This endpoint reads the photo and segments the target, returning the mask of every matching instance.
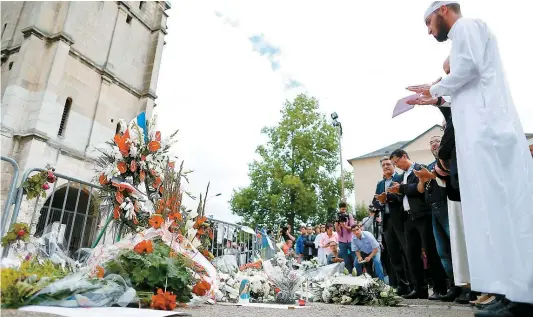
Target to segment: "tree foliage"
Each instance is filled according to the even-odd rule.
[[[339,157],[338,153],[339,145],[338,132],[327,120],[325,115],[319,112],[318,100],[300,94],[293,102],[286,101],[281,111],[281,119],[277,126],[262,128],[262,133],[268,137],[268,143],[258,146],[256,153],[260,157],[249,165],[250,186],[234,190],[230,203],[233,212],[242,217],[244,223],[255,226],[271,226],[275,224],[290,223],[294,228],[294,223],[322,223],[335,219],[335,211],[340,199]],[[351,173],[345,171],[345,193],[346,197],[353,189],[353,179]]]

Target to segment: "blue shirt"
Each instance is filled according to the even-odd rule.
[[[374,248],[380,248],[379,244],[375,238],[372,234],[372,233],[365,231],[363,231],[360,239],[355,236],[355,234],[353,235],[351,247],[352,251],[359,251],[368,254],[372,253]]]
[[[296,243],[295,253],[298,254],[303,254],[304,250],[304,238],[307,236],[301,235],[297,238]]]

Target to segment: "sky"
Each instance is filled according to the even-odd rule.
[[[414,84],[429,83],[443,75],[442,64],[450,49],[451,42],[439,43],[428,34],[422,17],[430,1],[306,1],[302,0],[280,1],[220,1],[170,1],[173,8],[168,11],[168,28],[157,90],[157,111],[160,129],[167,134],[179,128],[178,142],[172,150],[184,164],[185,168],[193,170],[185,189],[197,195],[211,182],[206,213],[219,220],[238,221],[238,217],[231,214],[229,203],[233,189],[249,185],[248,164],[254,160],[256,147],[267,140],[260,132],[262,127],[275,125],[280,120],[280,111],[285,100],[291,100],[300,92],[318,98],[321,111],[327,114],[336,111],[343,126],[342,151],[345,169],[352,169],[346,160],[359,156],[396,142],[413,139],[433,125],[442,123],[440,111],[431,107],[419,107],[392,120],[391,114],[397,100],[409,94],[404,87]],[[533,70],[533,50],[529,20],[533,7],[533,1],[471,1],[461,1],[463,16],[485,19],[497,37],[508,81],[525,132],[533,132],[533,100],[529,92]],[[197,202],[186,199],[184,205],[196,208]]]

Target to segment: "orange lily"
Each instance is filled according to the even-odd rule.
[[[129,138],[129,132],[127,129],[126,131],[122,136],[118,134],[115,135],[114,140],[119,149],[120,153],[124,156],[127,156],[129,152],[129,148],[130,148],[129,144],[127,141]]]
[[[127,171],[127,167],[125,162],[121,161],[117,163],[117,167],[121,174],[123,174]]]
[[[160,146],[160,142],[156,141],[150,141],[148,145],[148,150],[149,148],[150,152],[155,152],[160,149],[161,145]]]

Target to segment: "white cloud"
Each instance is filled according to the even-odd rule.
[[[260,128],[277,122],[283,101],[303,90],[318,98],[323,112],[337,111],[344,126],[343,153],[345,159],[361,155],[397,141],[411,139],[442,119],[439,111],[431,108],[420,108],[394,119],[389,118],[396,100],[406,95],[405,86],[433,80],[442,74],[442,62],[448,54],[450,43],[438,43],[428,35],[423,22],[423,13],[430,1],[403,2],[397,1],[335,1],[278,1],[265,2],[233,1],[174,1],[168,23],[169,29],[158,86],[160,123],[164,131],[180,128],[179,141],[176,151],[188,167],[194,169],[189,189],[197,193],[203,190],[210,179],[213,194],[221,192],[223,196],[210,199],[208,212],[222,219],[236,219],[230,215],[228,202],[233,188],[248,185],[247,166],[255,157],[254,150],[264,139],[260,134]],[[533,3],[521,1],[493,2],[477,0],[463,2],[463,12],[466,16],[482,18],[488,22],[498,37],[510,85],[525,131],[533,133],[533,109],[528,89],[533,67],[533,49],[526,43],[531,34],[524,24],[533,8]],[[249,37],[260,34],[281,51],[274,58],[259,55]],[[287,89],[291,80],[303,84],[296,89]],[[280,69],[272,70],[272,61],[279,62]]]

